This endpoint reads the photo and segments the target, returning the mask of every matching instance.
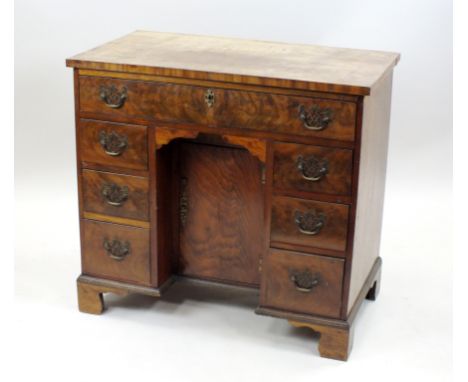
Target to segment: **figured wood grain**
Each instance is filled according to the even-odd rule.
[[[149,217],[148,192],[148,179],[143,177],[139,177],[88,170],[83,170],[82,176],[83,180],[83,207],[85,211],[90,212],[115,216],[132,219],[143,220],[148,221]],[[109,204],[102,190],[107,185],[115,185],[123,189],[125,186],[128,191],[128,197],[118,206]]]
[[[287,311],[338,318],[340,313],[341,306],[342,284],[344,265],[344,260],[334,258],[273,249],[266,257],[263,262],[264,271],[262,275],[262,286],[265,290],[265,297],[261,304],[268,307],[272,307]],[[309,292],[299,291],[291,278],[294,273],[307,271],[318,277],[319,283]]]
[[[138,170],[146,170],[148,165],[147,142],[146,126],[133,125],[96,121],[81,119],[78,126],[79,136],[78,146],[80,151],[80,158],[83,162],[87,162],[110,166],[111,167],[126,168]],[[100,131],[106,132],[108,134],[114,132],[121,136],[126,138],[128,142],[127,146],[120,155],[116,156],[108,155],[100,143]]]
[[[189,130],[168,128],[166,127],[159,126],[155,129],[155,133],[154,135],[156,143],[156,149],[160,149],[163,146],[169,144],[173,140],[179,138],[184,138],[191,139],[196,138],[200,131],[194,130]]]
[[[192,130],[177,128],[171,128],[162,126],[158,126],[155,131],[156,147],[158,149],[174,140],[179,138],[194,139],[201,135],[200,139],[197,141],[205,142],[210,141],[214,144],[223,145],[224,141],[233,145],[240,146],[246,149],[254,156],[264,163],[266,162],[266,140],[249,137],[234,135],[229,135],[225,134],[221,135],[216,134],[208,135],[203,133],[199,130]]]
[[[182,274],[203,278],[228,281],[244,284],[259,285],[259,260],[266,248],[264,234],[263,188],[261,184],[261,166],[259,161],[245,150],[241,149],[211,146],[193,143],[186,143],[180,145],[181,177],[187,179],[186,184],[180,192],[187,198],[187,211],[185,224],[180,223],[180,252],[179,267]]]
[[[348,314],[358,297],[360,290],[379,254],[383,212],[388,141],[391,100],[392,74],[389,74],[376,89],[372,97],[365,98],[364,100],[359,172],[354,237],[352,253],[352,262],[347,310]]]
[[[83,230],[82,266],[84,274],[143,285],[149,285],[150,281],[150,275],[149,266],[150,262],[149,253],[149,231],[146,229],[127,226],[87,220],[82,220]],[[128,242],[130,246],[130,253],[122,260],[115,260],[110,257],[104,247],[104,240],[115,240],[124,242]]]
[[[266,163],[266,142],[265,140],[246,137],[231,135],[222,135],[223,139],[232,144],[244,147],[248,150],[250,154],[258,158],[261,162]]]
[[[352,171],[352,162],[353,154],[352,150],[336,149],[321,146],[303,145],[283,143],[274,143],[274,187],[284,190],[292,190],[339,195],[351,195]],[[302,172],[298,167],[298,158],[301,157],[305,160],[313,157],[318,160],[327,162],[328,171],[321,179],[314,181],[305,179]]]
[[[200,36],[142,31],[137,31],[123,37],[68,59],[67,65],[75,68],[105,70],[190,78],[205,80],[216,80],[240,83],[365,95],[369,94],[374,84],[398,62],[399,54],[385,52],[327,47],[301,44],[291,44],[218,37]]]
[[[271,245],[277,248],[283,248],[282,242],[290,245],[285,249],[294,248],[294,245],[299,245],[298,250],[304,250],[304,247],[320,248],[337,251],[345,251],[346,247],[348,220],[348,214],[349,206],[340,204],[320,202],[311,200],[306,200],[281,196],[274,196],[272,204],[271,239]],[[315,209],[315,213],[323,213],[326,218],[325,222],[320,232],[315,235],[308,235],[300,232],[295,220],[295,212],[298,211],[304,213]],[[345,253],[341,252],[336,255],[345,257]]]
[[[357,315],[364,300],[369,297],[374,285],[378,285],[380,282],[382,262],[380,256],[375,262],[368,276],[363,285],[356,301],[350,312],[343,318],[328,318],[320,316],[293,312],[265,306],[263,304],[264,299],[261,299],[260,304],[255,311],[258,314],[271,316],[279,318],[302,322],[338,328],[350,328],[356,318]],[[346,291],[343,287],[343,298]]]
[[[243,90],[266,93],[292,95],[344,101],[356,102],[362,96],[337,93],[328,93],[290,88],[283,88],[263,86],[251,85],[246,84],[217,81],[198,80],[193,78],[186,78],[162,76],[140,74],[129,72],[117,72],[97,70],[80,69],[76,69],[80,76],[84,76],[103,77],[154,82],[164,82],[176,84],[182,84],[200,86],[208,88],[217,88]]]
[[[259,130],[323,138],[353,141],[354,137],[356,104],[351,102],[308,97],[290,96],[250,91],[245,91],[156,82],[149,82],[114,79],[103,77],[92,77],[80,76],[80,104],[82,113],[92,113],[113,118],[120,116],[145,120],[178,123],[186,123],[219,127]],[[322,130],[313,130],[306,128],[300,116],[302,107],[308,110],[314,107],[331,110],[332,115],[330,123]],[[100,88],[112,86],[119,90],[126,89],[127,98],[121,108],[110,108],[100,97]],[[214,95],[214,104],[210,108],[205,101],[205,94],[209,89]]]

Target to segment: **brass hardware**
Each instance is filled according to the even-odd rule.
[[[299,105],[299,117],[303,122],[306,129],[317,131],[322,130],[326,128],[332,120],[333,112],[330,108],[321,108],[317,105],[312,105],[308,111],[304,105]]]
[[[129,191],[127,186],[120,186],[116,184],[112,183],[107,183],[102,186],[101,193],[105,199],[108,204],[114,206],[120,206],[128,199]]]
[[[320,159],[312,155],[304,159],[301,155],[297,159],[297,168],[301,173],[303,178],[309,181],[317,181],[319,180],[328,173],[328,161],[325,159]]]
[[[294,284],[296,289],[301,292],[307,293],[311,292],[313,288],[319,284],[320,278],[319,274],[313,274],[308,270],[303,271],[292,271],[290,274],[290,279]]]
[[[116,239],[115,239],[111,241],[107,239],[104,239],[103,246],[109,256],[113,259],[118,261],[122,261],[126,256],[130,255],[130,245],[128,241],[122,242]]]
[[[323,213],[318,213],[313,209],[305,212],[296,211],[294,215],[294,220],[300,232],[307,235],[314,235],[318,234],[323,227],[325,223],[326,217]]]
[[[205,97],[204,95],[205,102],[207,105],[207,106],[211,108],[214,104],[215,100],[215,95],[212,89],[209,89],[205,91]]]
[[[187,219],[189,203],[188,199],[187,190],[186,191],[187,185],[187,179],[186,177],[182,177],[180,181],[180,190],[179,211],[180,222],[182,226],[183,227],[184,227],[186,223]]]
[[[123,106],[127,97],[127,89],[128,88],[124,87],[119,91],[114,84],[110,86],[101,86],[99,94],[101,99],[103,100],[108,107],[117,109]]]
[[[105,131],[101,130],[99,133],[99,141],[101,145],[104,149],[105,153],[111,156],[117,156],[121,155],[126,148],[128,144],[128,138],[124,135],[120,135],[113,131],[109,133]]]

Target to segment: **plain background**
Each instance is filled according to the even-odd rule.
[[[319,377],[335,380],[352,376],[371,381],[377,374],[381,380],[422,377],[427,381],[448,381],[451,373],[452,309],[451,291],[452,63],[452,2],[444,0],[383,1],[169,1],[36,1],[17,0],[15,10],[15,173],[16,203],[15,316],[18,340],[15,344],[15,366],[20,376],[43,377],[51,381],[109,378],[116,380],[163,377],[178,381],[217,380],[308,380]],[[316,349],[317,339],[307,331],[291,329],[285,321],[253,315],[255,296],[225,288],[210,291],[200,286],[176,285],[161,302],[146,297],[108,298],[110,308],[102,317],[77,313],[74,280],[80,271],[77,212],[72,71],[64,67],[65,58],[130,32],[136,29],[217,35],[401,52],[401,63],[395,68],[386,199],[381,253],[384,263],[382,291],[376,303],[365,303],[356,323],[354,348],[348,364],[320,358]]]

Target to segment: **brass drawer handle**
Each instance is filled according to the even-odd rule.
[[[99,141],[105,152],[107,154],[111,156],[118,156],[122,154],[126,148],[128,144],[128,138],[124,135],[120,135],[113,131],[109,133],[103,130],[99,132]]]
[[[290,274],[290,278],[294,285],[297,290],[301,292],[307,293],[311,292],[313,288],[319,285],[320,278],[319,274],[313,274],[307,270],[303,271],[292,271]]]
[[[301,155],[297,159],[297,168],[301,173],[303,178],[309,181],[314,181],[312,182],[318,181],[324,176],[328,173],[328,161],[325,159],[320,159],[312,155],[304,159]]]
[[[112,240],[104,239],[103,246],[107,253],[109,257],[115,260],[120,261],[124,260],[130,253],[130,244],[128,241],[122,242],[116,239]]]
[[[119,91],[114,84],[110,86],[101,86],[99,94],[101,99],[103,100],[108,107],[116,109],[123,106],[127,97],[127,89],[128,88],[124,87]]]
[[[333,114],[332,110],[328,108],[321,108],[317,105],[312,105],[307,111],[304,105],[299,105],[299,117],[303,122],[305,128],[315,131],[319,131],[324,129],[331,123]]]
[[[215,95],[212,89],[207,89],[205,92],[205,97],[204,95],[205,102],[207,105],[207,106],[211,108],[214,104],[215,100]]]
[[[316,235],[320,232],[323,227],[325,223],[326,218],[325,214],[316,212],[313,208],[311,210],[304,212],[296,211],[294,215],[294,220],[296,225],[301,233],[308,235]]]
[[[120,186],[114,183],[107,183],[102,186],[101,193],[105,199],[108,204],[114,206],[120,206],[128,199],[129,191],[127,186]]]

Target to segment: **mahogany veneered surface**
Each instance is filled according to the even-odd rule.
[[[339,317],[341,305],[342,281],[344,266],[344,260],[336,258],[302,254],[302,253],[278,250],[271,250],[264,261],[265,270],[262,279],[262,285],[265,289],[265,300],[262,305],[290,311],[330,317]],[[305,270],[318,277],[318,284],[309,292],[299,291],[291,278],[295,272],[305,272]]]
[[[337,251],[345,251],[348,225],[348,206],[343,204],[319,202],[312,200],[306,200],[288,197],[274,196],[272,203],[271,242],[273,247],[282,248],[282,243],[305,246],[315,248],[320,248]],[[313,209],[318,213],[324,213],[326,217],[324,225],[318,234],[314,235],[308,235],[300,232],[295,222],[295,212],[298,211],[304,213]],[[340,256],[344,256],[344,254],[336,254]]]
[[[166,122],[189,123],[209,126],[259,130],[297,135],[350,141],[354,140],[356,112],[356,103],[307,97],[291,96],[259,92],[210,88],[214,95],[214,104],[210,108],[205,101],[205,93],[209,88],[205,87],[157,82],[150,82],[86,76],[80,76],[80,106],[82,112],[96,114],[112,118],[116,116]],[[324,109],[330,109],[332,113],[332,120],[325,129],[319,131],[307,129],[301,119],[299,110],[302,105],[307,110],[315,106]],[[113,86],[120,91],[125,88],[127,92],[127,98],[121,108],[109,108],[100,97],[101,86]]]
[[[383,75],[392,69],[399,59],[400,54],[377,51],[338,48],[301,44],[291,44],[218,37],[201,36],[143,31],[137,31],[116,40],[75,56],[67,60],[67,65],[78,68],[109,70],[208,80],[218,80],[231,82],[352,94],[367,95]]]
[[[82,178],[83,196],[83,207],[84,211],[147,221],[149,217],[148,198],[148,179],[144,177],[138,177],[119,174],[114,174],[106,172],[87,170],[83,170]],[[129,197],[118,206],[109,204],[102,192],[103,187],[107,184],[112,184],[122,188],[127,187]]]
[[[83,232],[82,263],[83,273],[94,276],[144,285],[149,285],[150,279],[149,236],[149,230],[146,229],[89,220],[82,220]],[[104,240],[115,240],[113,239],[130,243],[130,253],[122,260],[115,260],[110,257],[104,247]]]
[[[94,163],[112,167],[118,167],[126,169],[142,170],[146,170],[148,166],[147,141],[147,130],[144,126],[115,123],[81,119],[79,123],[78,131],[78,147],[80,151],[80,159],[84,162]],[[114,132],[121,136],[126,137],[128,144],[121,155],[115,156],[108,155],[100,143],[100,137],[99,135],[102,130],[108,134]]]
[[[351,195],[352,173],[352,162],[353,154],[352,150],[340,149],[334,149],[321,146],[305,145],[282,143],[275,143],[273,147],[274,153],[274,187],[279,189],[288,190],[295,190],[342,195]],[[298,158],[301,157],[305,160],[314,157],[319,160],[326,160],[328,163],[328,172],[321,179],[314,181],[305,179],[300,169],[298,169]]]
[[[181,177],[188,180],[181,193],[186,195],[188,204],[186,222],[180,225],[180,250],[179,269],[182,274],[198,277],[244,284],[259,284],[259,260],[265,252],[263,198],[263,187],[261,183],[261,163],[246,150],[234,148],[212,146],[192,143],[185,143],[180,146]]]

